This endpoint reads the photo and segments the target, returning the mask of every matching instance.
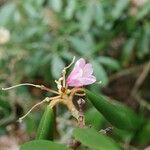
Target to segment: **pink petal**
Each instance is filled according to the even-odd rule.
[[[83,86],[79,80],[75,79],[73,80],[72,81],[67,83],[69,85],[67,86],[74,87],[79,87]]]
[[[96,80],[95,76],[92,75],[93,71],[92,65],[90,63],[86,64],[85,60],[82,58],[80,59],[76,62],[74,67],[72,71],[68,77],[67,80],[67,85],[69,86],[76,87],[80,87],[82,86],[91,84],[95,82]]]
[[[72,71],[68,77],[68,78],[72,78],[72,76],[76,76],[74,75],[78,74],[79,70],[80,72],[83,67],[84,69],[85,64],[85,60],[82,58],[80,59],[76,62],[74,67]]]
[[[84,78],[83,78],[79,81],[83,84],[81,85],[88,85],[93,83],[97,81],[96,80],[95,76],[91,75],[91,76]]]
[[[92,65],[89,63],[87,64],[86,64],[83,70],[83,77],[87,77],[91,75],[92,75],[93,71]]]
[[[82,58],[80,58],[75,64],[75,68],[77,66],[81,68],[85,68],[84,67],[86,63],[84,59]]]
[[[72,80],[78,79],[82,77],[83,72],[81,68],[74,68],[72,72],[70,74],[67,79],[67,83],[68,85],[71,84]]]

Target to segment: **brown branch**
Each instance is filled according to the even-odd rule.
[[[139,65],[128,68],[121,71],[110,76],[109,79],[110,82],[123,76],[125,76],[136,72],[142,69],[143,67],[144,65],[145,67],[145,63],[140,65]],[[147,63],[146,62],[146,64],[147,64]]]
[[[149,110],[150,110],[150,106],[148,102],[147,102],[141,97],[140,97],[138,93],[137,93],[140,87],[141,86],[148,75],[150,70],[150,61],[146,64],[145,65],[142,72],[136,81],[133,88],[131,92],[131,97],[132,97],[139,103],[144,107],[148,109]]]
[[[132,95],[136,94],[138,90],[146,78],[150,70],[150,62],[148,62],[144,67],[142,72],[136,81],[132,91],[131,94]]]
[[[139,101],[140,105],[141,105],[146,108],[150,111],[150,104],[139,95],[137,94],[133,96],[138,103]]]

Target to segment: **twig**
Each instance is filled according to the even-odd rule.
[[[137,93],[140,87],[148,75],[148,74],[150,70],[150,60],[145,66],[143,69],[142,73],[140,75],[136,81],[134,86],[131,92],[131,96],[135,98],[136,101],[149,110],[150,110],[150,106],[149,103],[147,103],[144,99],[140,97]]]
[[[139,95],[137,94],[133,96],[138,103],[139,101],[140,105],[141,105],[146,108],[150,111],[150,104]]]
[[[124,70],[112,75],[112,76],[109,77],[109,80],[110,82],[114,80],[119,78],[120,77],[131,74],[138,71],[138,70],[142,69],[145,64],[141,64],[141,65],[131,67],[131,68],[124,69]]]
[[[136,81],[131,93],[131,95],[132,95],[136,94],[138,90],[146,78],[150,70],[150,62],[148,62],[144,67],[142,72]]]

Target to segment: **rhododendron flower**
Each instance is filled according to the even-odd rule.
[[[67,85],[73,87],[80,87],[82,86],[91,84],[95,82],[96,80],[96,78],[93,74],[92,76],[93,72],[93,69],[91,64],[89,63],[86,64],[85,60],[82,58],[80,59],[76,62],[74,67],[72,71],[68,77],[67,80]]]

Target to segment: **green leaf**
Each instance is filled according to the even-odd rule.
[[[24,3],[23,8],[24,6],[25,11],[29,17],[33,18],[39,16],[39,13],[38,15],[37,10],[34,5],[33,5],[29,3]]]
[[[67,3],[66,12],[65,10],[65,15],[66,19],[72,19],[74,11],[75,11],[76,5],[76,0],[69,0]]]
[[[62,0],[49,0],[49,3],[53,10],[57,12],[60,12],[62,8],[62,4],[63,4]]]
[[[96,1],[97,3],[95,5],[95,15],[94,19],[95,17],[95,22],[96,22],[98,26],[103,26],[105,21],[105,19],[103,7],[101,3],[101,2]]]
[[[94,108],[93,108],[89,109],[89,110],[85,112],[85,120],[86,124],[92,125],[95,129],[99,129],[103,127],[102,126],[105,120],[101,114]],[[95,117],[93,120],[93,115]]]
[[[70,37],[69,39],[70,43],[74,49],[75,50],[81,55],[87,55],[88,52],[89,54],[89,52],[92,48],[92,46],[90,42],[85,40],[78,37]]]
[[[94,16],[94,5],[92,1],[88,1],[90,2],[88,3],[86,9],[83,14],[81,20],[81,30],[84,32],[89,30],[93,20]]]
[[[133,52],[136,40],[134,39],[136,38],[130,38],[125,44],[123,48],[123,51],[121,57],[122,64],[126,66],[129,62]]]
[[[139,131],[135,137],[135,139],[134,140],[138,143],[145,145],[149,143],[150,141],[150,120],[148,120]]]
[[[139,58],[143,58],[145,55],[149,54],[150,50],[149,44],[150,42],[150,31],[145,28],[145,30],[143,34],[141,36],[137,45],[138,45],[137,50],[137,54]]]
[[[15,17],[13,17],[16,7],[14,3],[9,3],[5,5],[0,9],[0,25],[5,25],[9,23],[12,19],[13,18]]]
[[[142,19],[147,15],[149,15],[150,11],[150,1],[147,1],[141,9],[142,10],[139,10],[137,15],[136,18],[138,20]]]
[[[88,98],[98,111],[114,126],[120,129],[129,130],[136,130],[140,127],[141,123],[141,121],[135,113],[130,109],[126,106],[122,105],[121,103],[110,100],[108,98],[101,95],[99,94],[98,96],[96,93],[86,90],[86,93]]]
[[[108,83],[108,77],[106,72],[102,65],[97,62],[99,61],[93,60],[91,61],[90,61],[93,66],[94,74],[96,76],[96,80],[99,81],[103,82],[101,84],[102,86],[106,86]]]
[[[73,133],[73,136],[83,144],[89,147],[94,150],[118,150],[120,149],[117,143],[116,143],[110,138],[104,135],[103,135],[100,133],[91,128],[86,128],[82,129],[75,129]]]
[[[47,106],[43,115],[40,122],[37,133],[36,139],[41,139],[50,140],[48,139],[52,140],[53,138],[54,125],[55,121],[54,113],[51,107],[49,106]]]
[[[57,55],[53,55],[51,63],[51,70],[53,77],[57,79],[60,78],[61,74],[62,71],[65,66],[65,65],[62,59],[60,59],[62,58]]]
[[[38,150],[72,150],[68,148],[61,144],[57,144],[57,143],[45,140],[33,140],[35,141],[31,141],[26,143],[22,145],[21,146],[20,150],[35,150],[33,149]]]
[[[119,70],[120,69],[120,65],[118,61],[110,57],[100,56],[98,59],[100,63],[104,65],[112,70]]]
[[[125,8],[127,8],[128,4],[129,4],[129,0],[118,0],[116,3],[116,4],[113,9],[112,14],[113,18],[117,19],[118,18],[120,17]]]
[[[122,130],[114,127],[112,131],[113,138],[114,136],[115,138],[115,139],[122,142],[131,141],[133,137],[135,134],[135,132],[133,132],[126,130]]]

